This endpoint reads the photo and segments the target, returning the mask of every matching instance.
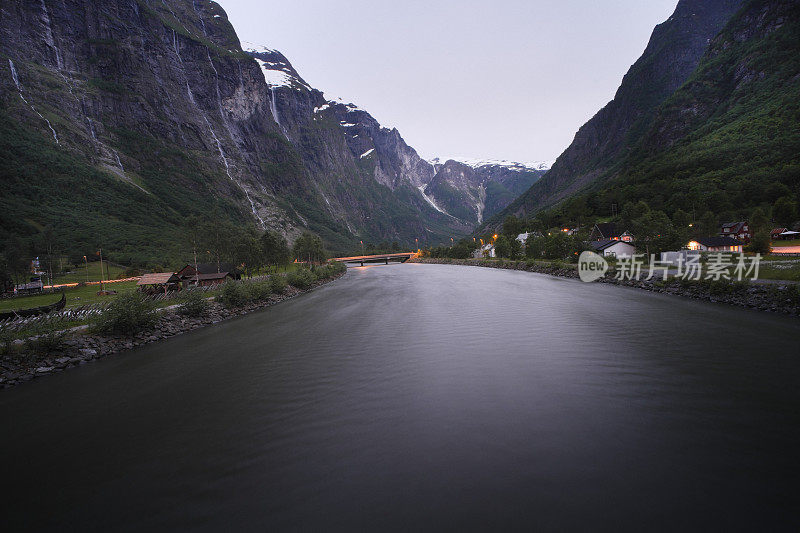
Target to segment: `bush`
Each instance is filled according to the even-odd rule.
[[[232,280],[228,280],[222,285],[220,294],[215,298],[228,308],[237,307],[243,305],[249,300],[249,296],[248,292],[242,283]]]
[[[246,286],[248,296],[250,301],[257,301],[266,300],[272,293],[270,281],[258,281],[249,283]]]
[[[315,276],[318,280],[322,280],[329,279],[344,271],[346,268],[344,264],[337,262],[329,263],[323,266],[317,268],[314,272]]]
[[[194,289],[187,291],[184,301],[178,309],[178,313],[190,317],[197,317],[202,315],[209,307],[209,303],[203,291]]]
[[[287,278],[283,275],[276,274],[269,277],[269,282],[270,288],[272,293],[276,294],[280,294],[284,293],[288,285]]]
[[[107,310],[98,317],[95,322],[95,329],[100,333],[132,334],[140,330],[153,325],[157,318],[155,313],[153,304],[137,291],[130,291],[117,296],[111,303]]]
[[[287,277],[287,280],[289,284],[301,290],[306,290],[310,288],[316,280],[316,276],[308,269],[302,268],[289,273]]]
[[[24,345],[26,353],[31,357],[46,355],[61,350],[64,346],[64,342],[67,336],[68,332],[63,329],[63,325],[58,322],[51,324],[43,320],[38,321],[34,321],[27,334],[31,336],[26,340]]]

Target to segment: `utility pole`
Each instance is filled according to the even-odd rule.
[[[102,252],[102,248],[99,249],[100,264],[100,268],[101,272],[100,271],[101,278],[100,283],[101,281],[101,292],[104,292],[104,283],[103,263]]]
[[[86,255],[83,256],[85,262],[86,280],[87,283],[89,283],[89,277],[88,264],[88,260]]]
[[[193,248],[194,257],[195,277],[195,283],[196,287],[199,286],[199,274],[197,262],[197,258],[196,247]]]

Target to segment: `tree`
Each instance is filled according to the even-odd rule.
[[[771,244],[769,230],[765,229],[762,229],[755,232],[750,242],[746,248],[746,251],[754,253],[769,254],[771,251]]]
[[[787,226],[791,225],[795,221],[797,220],[797,205],[790,196],[783,196],[776,201],[773,207],[773,219],[780,224]]]
[[[14,284],[19,284],[27,280],[25,279],[30,271],[30,257],[22,240],[15,235],[11,240],[6,243],[4,253],[6,261],[6,266],[9,277],[14,280]]]
[[[675,246],[675,241],[678,235],[671,221],[667,215],[661,211],[647,211],[646,213],[634,221],[632,227],[638,245],[644,245],[646,254],[651,254],[666,250]]]
[[[759,231],[769,229],[769,220],[761,207],[757,207],[752,213],[749,220],[750,226],[754,234]]]
[[[240,265],[244,270],[245,274],[249,277],[252,271],[257,270],[265,264],[261,247],[261,242],[254,228],[248,227],[238,231],[232,248],[234,264]]]
[[[294,257],[300,261],[319,262],[324,261],[326,257],[324,250],[323,243],[320,237],[309,232],[305,232],[295,241],[293,251]]]
[[[263,254],[264,264],[268,266],[285,266],[291,261],[292,253],[286,240],[280,233],[268,230],[261,236],[261,253]]]
[[[707,211],[702,216],[698,224],[696,235],[699,236],[711,236],[717,234],[719,231],[719,221],[717,216],[712,211]]]
[[[509,241],[510,246],[509,253],[509,258],[513,260],[519,258],[522,254],[522,246],[519,240],[515,238],[511,238]]]
[[[672,218],[674,225],[678,228],[688,228],[693,222],[689,213],[681,209],[677,209],[674,213]]]
[[[625,203],[620,214],[623,224],[629,224],[645,215],[650,209],[649,205],[644,201],[640,201],[635,204],[631,202]]]
[[[545,239],[542,237],[536,237],[533,235],[529,235],[525,247],[525,254],[527,258],[536,259],[541,259],[543,254],[544,249],[544,245]]]
[[[506,235],[502,234],[498,236],[495,242],[495,252],[497,257],[507,258],[510,257],[511,250],[511,246],[509,238]]]
[[[524,222],[513,215],[508,215],[504,221],[502,227],[502,233],[510,238],[514,238],[515,237],[524,231]]]
[[[575,246],[574,239],[560,231],[547,236],[542,239],[543,251],[544,257],[548,259],[559,259],[559,260],[567,258],[571,255]]]

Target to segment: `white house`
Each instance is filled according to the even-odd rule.
[[[495,249],[493,244],[486,244],[474,251],[473,256],[475,258],[481,258],[488,257],[492,258],[496,257]]]
[[[704,237],[689,242],[686,246],[689,250],[693,250],[713,252],[742,252],[742,242],[729,237]]]
[[[634,255],[636,251],[636,247],[627,242],[620,240],[608,239],[604,239],[599,241],[594,241],[590,243],[592,247],[593,251],[605,257],[630,257]]]

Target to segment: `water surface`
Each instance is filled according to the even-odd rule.
[[[275,307],[0,392],[2,479],[13,495],[4,497],[4,520],[15,529],[129,530],[498,530],[635,530],[796,528],[800,382],[797,319],[620,288],[521,272],[453,266],[405,264],[351,269],[340,281]]]

